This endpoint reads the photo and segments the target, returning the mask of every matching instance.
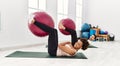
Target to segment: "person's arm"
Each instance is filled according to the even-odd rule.
[[[64,45],[69,44],[71,43],[69,42],[62,42],[64,43],[60,43],[58,46],[61,50],[73,56],[76,52],[75,50]]]
[[[65,30],[69,32],[71,35],[71,39],[72,45],[73,47],[76,41],[77,43],[77,36],[76,31],[68,28],[65,28]]]
[[[71,44],[71,42],[67,41],[65,42],[60,43],[60,45],[65,46],[67,44]]]
[[[96,39],[96,35],[91,35],[89,39],[89,40],[94,41]]]
[[[77,36],[76,31],[65,27],[63,25],[60,21],[59,24],[58,28],[61,29],[68,31],[71,35],[71,39],[72,45],[73,47],[76,41],[77,43]]]

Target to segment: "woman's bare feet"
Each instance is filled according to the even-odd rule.
[[[31,22],[33,24],[35,21],[33,18]]]
[[[61,29],[65,30],[65,28],[61,22],[60,22],[58,26],[59,29]]]

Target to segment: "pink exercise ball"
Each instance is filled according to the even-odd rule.
[[[33,18],[34,20],[44,24],[50,27],[54,28],[54,22],[51,16],[49,15],[45,12],[35,12],[31,14],[30,17],[29,21],[28,26],[30,30],[34,35],[39,37],[43,37],[48,35],[48,33],[39,28],[35,25],[32,23],[31,24]]]
[[[75,24],[73,20],[69,18],[65,18],[67,19],[62,19],[60,22],[62,23],[64,27],[75,30],[76,29]],[[70,33],[62,29],[59,29],[61,33],[63,33],[65,35],[70,35]]]

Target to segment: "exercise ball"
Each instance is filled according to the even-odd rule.
[[[108,31],[106,31],[100,30],[100,34],[108,34]]]
[[[81,37],[84,38],[85,38],[89,39],[90,35],[89,37],[90,33],[88,32],[82,32],[82,33]]]
[[[83,23],[82,28],[81,26],[81,30],[82,32],[86,32],[87,30],[87,33],[90,29],[90,25],[87,23]]]
[[[108,34],[108,31],[105,31],[104,34]]]
[[[66,19],[63,19],[60,21],[64,27],[74,30],[76,29],[75,24],[73,20],[69,18],[64,18]],[[62,29],[59,29],[62,34],[66,35],[70,35],[70,33],[69,32]]]
[[[54,28],[54,22],[51,16],[49,15],[45,12],[35,12],[31,14],[29,20],[28,26],[30,30],[34,35],[39,37],[43,37],[48,35],[48,33],[37,27],[35,24],[31,23],[33,19],[38,22],[42,23],[50,27]]]
[[[104,31],[102,30],[100,30],[100,34],[104,34]]]

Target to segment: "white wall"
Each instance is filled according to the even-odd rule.
[[[57,20],[57,0],[47,0],[46,7],[47,14],[48,12],[52,17],[55,23],[55,27],[57,23],[56,24]]]
[[[69,1],[68,6],[68,18],[70,18],[74,21],[76,21],[76,0],[69,0],[68,3]]]
[[[28,8],[27,10],[28,6],[28,1],[26,0],[0,0],[0,4],[1,18],[0,29],[1,27],[0,34],[0,48],[13,46],[19,45],[23,45],[39,43],[42,41],[42,42],[45,42],[41,40],[43,39],[42,38],[39,38],[35,36],[32,34],[31,33],[28,29],[27,23],[28,23],[27,17],[28,13],[27,15]],[[46,38],[44,39],[45,41],[46,39]]]
[[[111,33],[115,34],[116,36],[116,40],[119,40],[120,38],[120,33],[119,35],[120,31],[119,29],[120,25],[120,22],[119,24],[120,20],[120,0],[83,0],[83,5],[84,3],[83,7],[84,5],[83,10],[83,15],[84,21],[82,22],[87,22],[93,25],[100,25],[98,26],[104,30],[106,30],[110,32]]]

